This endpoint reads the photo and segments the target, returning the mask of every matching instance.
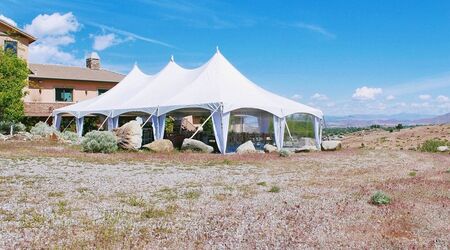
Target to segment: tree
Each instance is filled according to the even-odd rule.
[[[22,100],[26,93],[23,89],[28,85],[28,69],[26,61],[9,51],[4,52],[0,49],[0,120],[13,122],[21,120],[24,115],[24,109],[23,100]]]

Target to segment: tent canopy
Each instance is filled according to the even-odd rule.
[[[212,118],[215,125],[216,138],[218,143],[223,143],[219,148],[223,152],[223,148],[226,144],[226,134],[228,126],[229,115],[231,111],[241,109],[257,109],[269,112],[274,115],[275,132],[279,138],[277,145],[281,148],[282,140],[280,133],[284,133],[285,117],[297,113],[312,114],[316,119],[320,130],[320,124],[323,119],[322,111],[275,94],[260,87],[245,77],[217,50],[211,59],[200,67],[193,69],[185,69],[174,62],[173,58],[161,71],[154,75],[146,75],[135,65],[129,74],[119,83],[104,94],[82,102],[62,108],[54,110],[53,114],[58,117],[63,113],[69,113],[80,119],[89,114],[102,114],[112,119],[116,118],[121,114],[133,112],[143,112],[155,117],[158,127],[164,128],[164,118],[167,113],[180,109],[197,108],[209,110],[212,114]],[[155,131],[160,136],[164,134],[160,131]],[[316,137],[316,141],[321,139]]]

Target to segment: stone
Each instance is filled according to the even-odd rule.
[[[8,137],[0,133],[0,141],[4,141],[8,140]]]
[[[331,151],[340,150],[342,148],[342,144],[341,141],[337,141],[338,140],[334,141],[323,141],[321,147],[322,145],[322,150],[327,151]]]
[[[214,150],[214,148],[200,141],[192,139],[186,138],[183,141],[181,148],[181,150],[189,150],[206,153],[212,153]]]
[[[276,146],[269,144],[265,144],[264,147],[264,152],[269,153],[277,152],[278,150]]]
[[[450,150],[448,146],[439,146],[438,148],[437,146],[437,151],[441,152],[445,152]]]
[[[302,146],[304,147],[297,148],[295,149],[295,153],[308,152],[314,151],[318,151],[318,150],[316,146]]]
[[[113,130],[113,131],[117,137],[118,141],[118,146],[123,149],[132,150],[137,150],[141,147],[142,143],[142,129],[140,125],[137,121],[133,120],[129,122],[118,128]]]
[[[248,141],[242,144],[236,149],[236,153],[238,154],[255,153],[257,152],[254,146],[252,141]]]
[[[150,143],[142,146],[144,148],[146,148],[153,152],[157,152],[158,153],[163,152],[167,153],[168,152],[172,152],[174,149],[173,143],[169,140],[165,139],[160,139],[162,140],[157,140]]]
[[[30,141],[33,139],[33,135],[31,133],[27,132],[18,132],[18,133],[13,135],[13,136],[10,137],[11,140]]]

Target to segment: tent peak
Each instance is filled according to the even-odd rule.
[[[170,60],[172,62],[174,62],[174,55],[171,55]]]
[[[216,53],[220,53],[219,46],[216,46]]]

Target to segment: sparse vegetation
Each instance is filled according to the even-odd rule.
[[[447,140],[433,139],[432,139],[425,141],[420,147],[420,151],[425,152],[437,152],[437,148],[440,146],[450,146],[450,142]]]
[[[376,191],[371,197],[371,203],[375,205],[386,205],[391,203],[391,198],[386,194],[381,191]]]
[[[408,175],[412,177],[415,177],[417,173],[416,171],[411,171],[411,173],[410,171]]]
[[[129,198],[125,200],[125,203],[131,206],[144,207],[146,205],[145,201],[141,198],[139,198],[135,196],[133,196],[129,197]]]
[[[279,188],[281,187],[276,186],[272,186],[269,190],[268,192],[275,193],[279,193],[281,189]]]
[[[64,196],[64,192],[54,191],[53,192],[49,192],[48,195],[48,197],[53,198],[58,197],[62,197]]]
[[[257,185],[262,186],[267,186],[267,183],[265,182],[258,182]]]
[[[197,199],[201,196],[201,192],[197,190],[193,190],[186,192],[184,195],[185,198],[188,199],[192,200]]]
[[[170,205],[163,209],[153,207],[149,207],[142,212],[141,214],[142,218],[150,219],[155,218],[159,218],[169,216],[173,214],[176,210],[178,208],[174,205]]]
[[[117,138],[116,137],[112,132],[106,131],[91,131],[86,134],[82,140],[81,146],[82,145],[83,152],[100,153],[112,153],[118,150],[117,142]]]

